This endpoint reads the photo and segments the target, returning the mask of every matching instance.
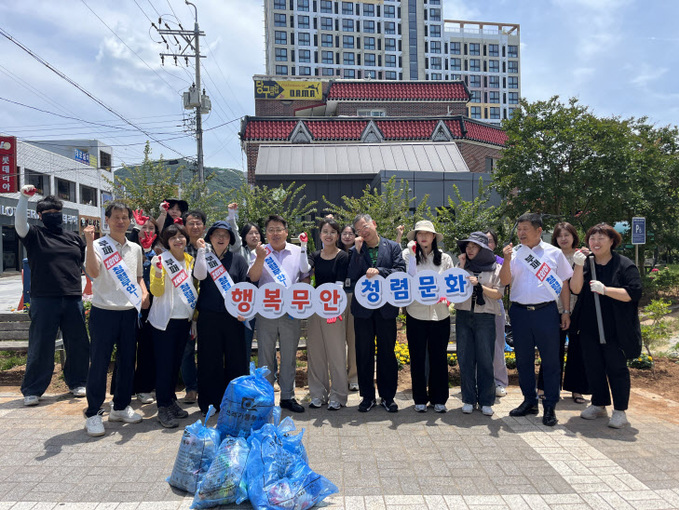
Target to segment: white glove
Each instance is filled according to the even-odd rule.
[[[590,287],[591,291],[598,294],[605,295],[605,287],[603,283],[597,280],[591,280],[590,283]]]
[[[190,335],[193,339],[197,339],[197,322],[192,320],[190,330]]]
[[[21,194],[25,196],[30,198],[31,197],[35,194],[37,190],[34,186],[29,184],[30,185],[25,185],[21,187]]]
[[[580,266],[584,266],[587,256],[582,252],[578,250],[574,253],[573,257],[573,261],[575,265]]]

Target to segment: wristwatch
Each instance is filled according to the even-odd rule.
[[[561,313],[564,314],[571,314],[571,311],[569,310],[565,310]]]

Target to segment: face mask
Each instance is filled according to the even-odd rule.
[[[42,221],[45,226],[48,230],[60,230],[62,226],[63,217],[62,213],[58,212],[59,213],[42,213]]]

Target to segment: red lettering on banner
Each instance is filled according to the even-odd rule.
[[[536,274],[536,276],[540,281],[544,281],[545,279],[549,274],[551,270],[551,268],[545,263],[543,263],[538,270]]]
[[[188,274],[184,271],[182,270],[173,277],[172,278],[172,282],[174,286],[174,287],[178,287],[180,285],[187,279],[188,279]]]
[[[295,308],[301,312],[310,307],[312,303],[311,302],[310,289],[293,289],[293,298],[291,302],[291,306]]]
[[[279,313],[282,307],[282,289],[265,289],[264,298],[262,302],[264,307],[268,309],[272,309]]]
[[[324,310],[326,312],[330,312],[339,313],[339,305],[341,298],[339,290],[335,290],[331,291],[327,289],[325,289],[319,293],[319,298],[323,304]]]
[[[211,273],[211,277],[215,280],[225,273],[226,271],[223,265],[219,265],[218,267],[214,269]]]
[[[121,261],[121,257],[119,253],[116,250],[116,252],[104,260],[104,264],[107,270],[109,269]]]

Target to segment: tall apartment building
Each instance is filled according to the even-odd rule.
[[[398,80],[464,80],[472,94],[468,115],[472,118],[498,123],[511,114],[520,96],[520,27],[516,24],[444,20],[441,0],[365,0],[358,2],[335,0],[264,0],[266,44],[266,74],[270,76],[313,76],[355,79]]]

